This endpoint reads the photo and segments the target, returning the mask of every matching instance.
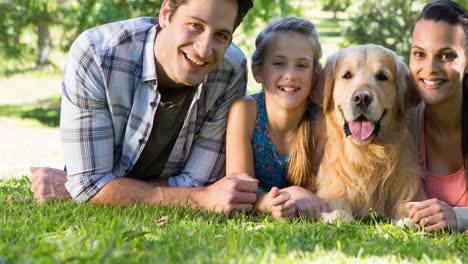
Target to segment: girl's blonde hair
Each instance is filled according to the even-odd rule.
[[[314,140],[312,130],[312,119],[310,111],[312,104],[309,96],[307,109],[304,113],[299,126],[297,135],[289,157],[287,178],[289,183],[293,185],[297,185],[305,187],[310,186],[314,186],[315,176],[315,171],[312,162],[312,155],[314,147]],[[256,48],[252,56],[252,65],[261,65],[263,62],[265,48],[269,41],[275,34],[283,32],[293,32],[301,34],[311,42],[313,50],[313,65],[312,88],[316,87],[322,67],[319,61],[322,55],[322,50],[319,40],[319,36],[314,24],[308,20],[295,17],[287,17],[271,23],[257,36],[255,44]]]

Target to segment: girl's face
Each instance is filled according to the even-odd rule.
[[[257,82],[263,84],[266,100],[280,107],[288,109],[294,109],[300,107],[304,107],[312,86],[313,66],[313,48],[310,40],[298,33],[292,32],[279,32],[274,34],[268,41],[265,48],[263,61],[262,65],[253,65],[253,74]]]
[[[413,34],[412,46],[410,58],[410,71],[417,85],[419,93],[424,101],[428,104],[436,104],[444,102],[451,102],[461,98],[462,94],[462,85],[464,74],[468,72],[467,63],[467,54],[464,45],[464,33],[461,25],[452,25],[442,21],[425,20],[423,19],[417,22]]]

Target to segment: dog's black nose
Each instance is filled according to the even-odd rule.
[[[371,94],[369,91],[360,89],[354,92],[352,96],[352,101],[353,105],[359,108],[364,108],[368,106],[372,103],[373,99]]]

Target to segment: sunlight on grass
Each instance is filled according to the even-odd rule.
[[[59,130],[56,128],[49,128],[38,121],[33,119],[28,119],[24,120],[20,119],[5,118],[0,116],[0,145],[2,150],[0,153],[0,179],[20,177],[23,175],[29,175],[29,166],[49,166],[63,169],[64,163],[60,140]]]
[[[61,73],[57,73],[43,76],[34,76],[33,74],[25,73],[23,74],[19,74],[9,77],[0,77],[0,91],[2,95],[0,99],[0,104],[12,104],[10,103],[18,104],[26,102],[34,102],[41,99],[59,96],[61,93]]]

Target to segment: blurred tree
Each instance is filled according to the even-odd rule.
[[[26,15],[30,23],[34,24],[37,28],[37,56],[36,65],[40,68],[46,66],[49,62],[49,57],[51,45],[49,26],[55,22],[58,15],[58,8],[59,0],[23,0],[28,6],[27,10]]]
[[[468,0],[458,0],[457,2],[461,4],[461,5],[465,7],[465,9],[468,9]]]
[[[250,54],[255,47],[255,40],[256,36],[264,27],[268,23],[277,19],[292,15],[302,17],[300,7],[294,7],[290,2],[292,1],[282,0],[254,0],[254,6],[245,17],[239,29],[237,29],[235,41],[246,51]]]
[[[62,24],[64,29],[61,45],[64,51],[68,50],[71,44],[80,33],[89,28],[108,23],[140,16],[152,16],[159,10],[162,0],[83,0],[79,1],[72,1],[71,4],[61,10],[64,18]]]
[[[418,16],[427,0],[383,0],[379,1],[369,0],[355,0],[347,10],[349,15],[349,19],[343,23],[343,35],[345,40],[341,46],[371,43],[382,45],[393,50],[400,55],[408,58],[411,45],[411,37],[413,27]]]
[[[27,18],[24,14],[28,8],[23,5],[22,1],[17,1],[5,0],[0,2],[0,17],[3,17],[0,21],[0,30],[3,34],[0,34],[0,43],[4,51],[3,56],[12,57],[19,56],[26,47],[20,40],[22,29],[27,26],[29,22]]]
[[[83,0],[81,1],[74,1],[68,6],[62,9],[64,19],[63,23],[64,31],[62,42],[62,46],[63,50],[67,51],[78,34],[85,30],[102,24],[131,18],[141,16],[153,16],[160,8],[162,0]],[[262,25],[274,19],[293,14],[300,17],[300,12],[298,8],[294,8],[287,0],[255,0],[253,9],[248,13],[240,27],[237,31],[241,31],[244,35],[244,39],[235,40],[244,48],[250,49],[252,43],[247,41],[257,32],[253,29],[261,29],[258,24]]]
[[[142,16],[153,16],[160,8],[162,0],[0,0],[0,33],[0,47],[7,56],[18,58],[26,53],[35,51],[37,55],[36,63],[39,68],[49,63],[49,52],[51,48],[51,42],[49,29],[52,25],[60,27],[61,37],[58,41],[61,48],[66,52],[79,34],[85,30],[102,24]],[[236,42],[240,42],[243,47],[249,49],[253,48],[253,41],[248,42],[262,29],[264,25],[272,20],[292,14],[299,16],[301,11],[286,0],[255,0],[255,6],[247,15],[238,31],[243,34],[244,38],[236,38]],[[33,32],[38,35],[36,45],[21,42],[21,33],[30,32],[31,27],[35,28]]]
[[[4,0],[0,2],[0,16],[3,18],[0,23],[0,31],[6,33],[0,35],[0,43],[5,52],[4,56],[15,57],[21,56],[27,48],[25,44],[20,41],[21,34],[28,26],[33,26],[34,30],[37,35],[36,56],[36,64],[38,68],[46,66],[49,62],[49,54],[51,46],[49,26],[57,21],[59,15],[58,8],[59,4],[66,2],[66,0]]]
[[[333,12],[334,16],[334,18],[337,18],[337,12],[341,12],[346,10],[350,5],[351,4],[351,0],[322,0],[323,6],[323,10]]]

